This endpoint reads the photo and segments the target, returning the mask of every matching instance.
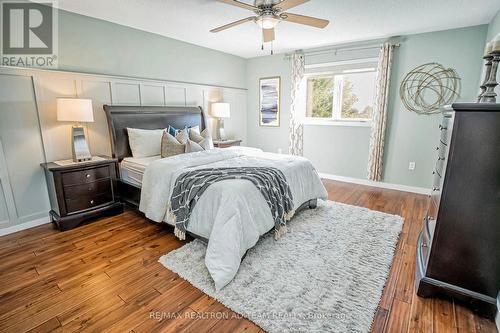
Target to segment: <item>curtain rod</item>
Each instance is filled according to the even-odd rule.
[[[333,47],[331,48],[314,51],[306,51],[305,50],[304,55],[308,56],[312,56],[332,53],[345,52],[359,50],[363,50],[380,48],[383,44],[384,43],[380,43],[378,44],[374,44],[365,46],[353,47]],[[293,54],[294,53],[286,53],[285,55],[285,59],[289,59]],[[395,43],[397,44],[390,44],[394,47],[400,47],[400,43]]]

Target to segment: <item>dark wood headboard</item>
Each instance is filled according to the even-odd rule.
[[[205,129],[206,125],[204,114],[201,107],[172,107],[150,106],[116,106],[104,105],[103,107],[106,114],[111,141],[112,155],[120,161],[126,157],[132,156],[128,141],[128,137],[127,128],[152,129],[162,129],[166,128],[170,125],[177,128],[200,126],[200,130]]]

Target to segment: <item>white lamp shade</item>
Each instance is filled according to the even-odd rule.
[[[64,98],[57,98],[57,120],[60,121],[83,122],[93,122],[94,120],[93,115],[92,100],[88,99]]]
[[[213,117],[222,118],[230,118],[230,104],[228,103],[213,103],[211,107],[211,113]]]

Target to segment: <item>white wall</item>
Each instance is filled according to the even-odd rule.
[[[231,103],[231,119],[226,120],[226,130],[228,137],[239,138],[246,144],[246,113],[247,102],[245,89],[229,88],[154,80],[65,72],[0,68],[0,228],[7,228],[48,216],[49,206],[45,179],[39,164],[43,162],[71,158],[70,132],[71,124],[58,122],[56,118],[56,97],[79,97],[92,99],[94,110],[94,122],[88,124],[88,139],[92,154],[112,155],[107,123],[102,104],[201,106],[209,113],[211,102],[224,101]],[[208,117],[208,126],[213,130],[214,122]]]

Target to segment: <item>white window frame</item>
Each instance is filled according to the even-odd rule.
[[[361,118],[341,119],[342,102],[341,98],[343,89],[343,74],[351,74],[345,71],[353,70],[357,73],[374,72],[371,68],[375,68],[376,72],[378,58],[370,58],[368,59],[363,59],[320,64],[306,65],[306,69],[319,69],[319,71],[306,73],[304,76],[305,83],[311,77],[331,76],[335,80],[334,85],[334,90],[332,97],[334,102],[333,104],[332,117],[330,118],[309,117],[305,116],[304,121],[305,125],[325,125],[346,126],[371,127],[372,119]],[[305,98],[307,98],[307,89],[305,89],[304,94]],[[308,110],[304,108],[304,116]],[[360,70],[364,68],[368,69],[366,71]],[[327,71],[321,71],[321,69],[325,69]]]

